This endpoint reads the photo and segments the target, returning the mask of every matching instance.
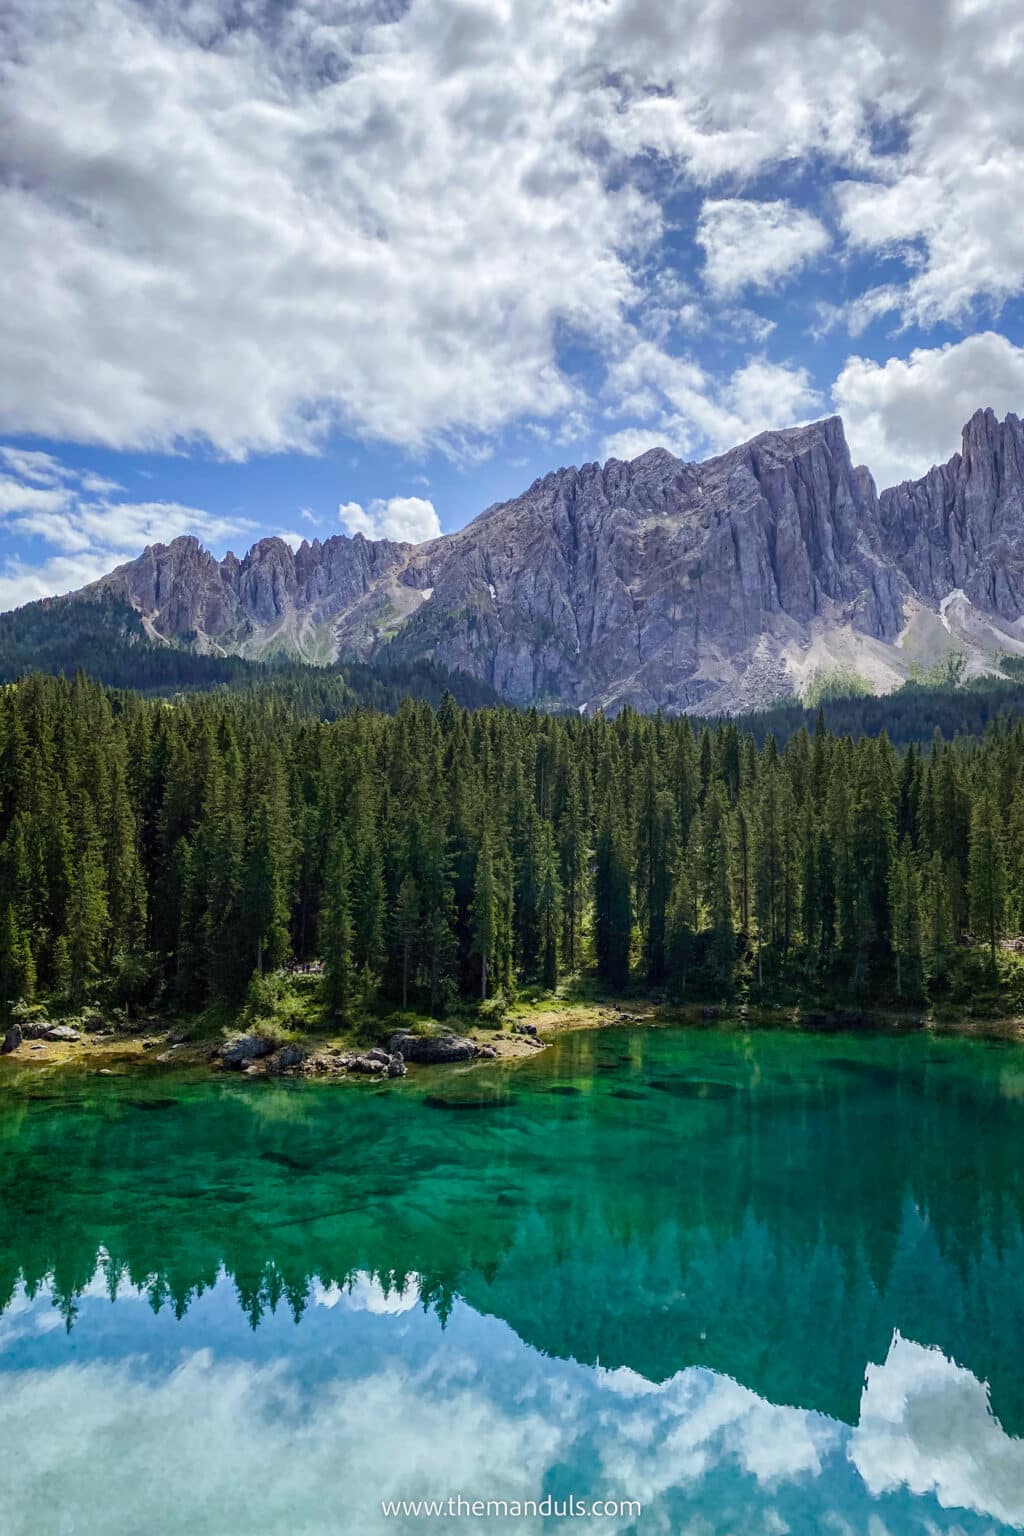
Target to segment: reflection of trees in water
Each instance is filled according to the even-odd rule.
[[[775,1402],[814,1407],[855,1423],[866,1363],[885,1359],[893,1330],[943,1350],[991,1383],[995,1408],[1007,1429],[1024,1426],[1024,1383],[1015,1340],[1024,1337],[1024,1246],[1018,1100],[992,1092],[999,1054],[960,1072],[894,1048],[887,1066],[853,1051],[812,1070],[805,1053],[786,1077],[782,1057],[737,1044],[731,1061],[701,1076],[680,1061],[628,1063],[633,1099],[592,1092],[564,1098],[523,1091],[509,1107],[446,1116],[409,1097],[399,1104],[314,1093],[267,1089],[143,1108],[144,1098],[82,1095],[77,1108],[37,1104],[0,1121],[4,1175],[0,1232],[0,1300],[5,1305],[21,1279],[32,1293],[47,1279],[68,1323],[101,1258],[112,1292],[122,1277],[177,1314],[226,1273],[251,1324],[283,1307],[300,1319],[314,1283],[345,1287],[361,1273],[396,1293],[415,1275],[423,1304],[446,1319],[456,1295],[505,1319],[527,1342],[555,1355],[631,1369],[658,1381],[691,1364],[707,1364]],[[577,1037],[550,1070],[595,1079],[604,1042]]]

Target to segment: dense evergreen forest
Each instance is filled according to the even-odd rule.
[[[1007,676],[976,679],[965,685],[955,681],[911,681],[892,694],[878,695],[852,692],[829,697],[812,709],[794,699],[743,716],[743,727],[752,732],[760,745],[770,733],[781,744],[803,727],[813,729],[819,715],[833,733],[855,737],[876,736],[885,731],[894,745],[928,744],[936,731],[948,740],[960,734],[979,735],[996,722],[1010,722],[1024,713],[1024,682],[1009,658],[1004,660]]]
[[[1024,904],[1024,724],[994,726],[982,740],[897,752],[884,735],[855,742],[819,727],[760,745],[735,722],[695,732],[689,720],[636,716],[581,718],[407,702],[393,715],[359,710],[329,722],[302,716],[278,694],[189,694],[171,703],[108,690],[93,681],[35,676],[0,691],[0,997],[4,1008],[37,995],[186,1010],[244,999],[252,979],[290,961],[323,958],[326,1014],[342,1020],[373,1006],[411,1006],[442,1015],[461,1000],[508,998],[522,985],[549,987],[592,968],[609,992],[640,983],[679,997],[767,996],[794,985],[805,995],[915,1001],[948,988],[968,943],[995,963],[1002,934],[1020,929]]]

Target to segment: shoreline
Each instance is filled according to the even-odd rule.
[[[549,1047],[561,1033],[603,1029],[784,1030],[808,1034],[896,1033],[1024,1043],[1024,1015],[987,1019],[944,1019],[928,1013],[773,1006],[670,1004],[648,1000],[571,1001],[556,998],[519,1008],[510,1025],[494,1030],[475,1023],[434,1026],[429,1034],[451,1034],[485,1049],[485,1053],[458,1063],[462,1068],[525,1059]],[[311,1081],[378,1082],[381,1076],[342,1067],[346,1054],[359,1055],[372,1048],[351,1033],[290,1032],[279,1044],[300,1047],[311,1065],[279,1074],[267,1069],[270,1056],[253,1061],[242,1074],[225,1065],[217,1056],[222,1045],[241,1031],[195,1039],[184,1038],[180,1020],[150,1021],[129,1032],[81,1030],[77,1041],[25,1039],[15,1051],[0,1057],[0,1090],[6,1073],[68,1067],[100,1075],[128,1076],[140,1068],[206,1071],[210,1076],[296,1077]],[[409,1062],[412,1074],[439,1063]],[[246,1033],[260,1034],[258,1026]]]

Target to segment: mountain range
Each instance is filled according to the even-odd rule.
[[[835,683],[861,691],[887,692],[909,677],[955,664],[968,677],[996,671],[1000,656],[1024,656],[1024,428],[1018,417],[980,409],[964,427],[961,451],[922,478],[878,493],[869,470],[853,465],[840,418],[767,433],[701,464],[685,462],[658,448],[635,459],[556,470],[511,501],[491,507],[461,530],[420,545],[342,536],[304,542],[295,552],[280,538],[261,539],[244,556],[217,558],[191,537],[154,546],[72,597],[110,596],[130,604],[153,640],[208,653],[264,659],[281,653],[320,665],[340,658],[410,662],[423,658],[476,677],[512,703],[568,708],[732,712]]]

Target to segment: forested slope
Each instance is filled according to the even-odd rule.
[[[594,969],[608,991],[639,982],[682,996],[768,995],[783,985],[819,996],[915,1000],[944,993],[970,940],[994,959],[1001,933],[1020,928],[1024,906],[1024,724],[997,727],[980,741],[898,753],[884,735],[855,742],[820,728],[761,746],[734,722],[695,732],[690,722],[624,712],[615,719],[569,717],[405,703],[393,715],[359,710],[331,722],[301,716],[274,693],[183,695],[172,704],[109,691],[94,682],[33,677],[0,692],[0,991],[5,1007],[41,991],[79,1003],[91,998],[190,1009],[243,998],[254,970],[317,956],[326,961],[325,1008],[341,1019],[381,1001],[443,1012],[457,1002]]]
[[[128,604],[108,593],[93,598],[45,599],[0,616],[0,684],[39,671],[70,677],[80,670],[111,687],[135,689],[143,693],[168,695],[183,691],[221,689],[286,691],[294,708],[329,719],[357,705],[392,711],[408,696],[437,705],[448,691],[462,704],[472,708],[496,702],[494,691],[472,676],[451,673],[431,661],[364,663],[344,662],[323,668],[284,659],[261,664],[232,656],[198,654],[182,646],[150,639],[137,612]]]

